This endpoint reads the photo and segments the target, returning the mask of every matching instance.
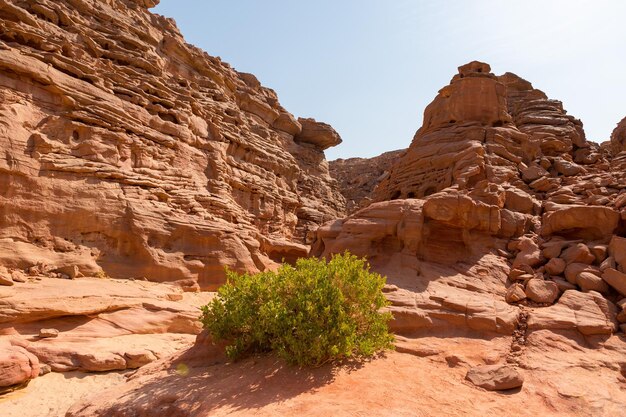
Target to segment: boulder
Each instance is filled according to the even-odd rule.
[[[609,285],[617,291],[621,296],[626,296],[626,273],[624,273],[612,268],[608,268],[603,271],[602,275],[602,279]]]
[[[509,303],[515,303],[520,301],[526,298],[526,294],[525,291],[524,286],[518,283],[515,283],[508,288],[506,293],[505,300]]]
[[[592,264],[596,259],[589,249],[586,245],[582,243],[578,243],[567,248],[561,253],[560,258],[564,260],[566,264],[577,263]]]
[[[318,122],[314,119],[308,118],[299,118],[298,122],[301,126],[301,131],[297,134],[295,136],[294,140],[298,143],[304,143],[313,145],[321,151],[340,144],[342,140],[338,133],[329,125],[324,123]]]
[[[554,207],[554,209],[543,215],[542,228],[542,235],[547,236],[561,232],[566,232],[573,233],[578,237],[589,239],[605,238],[612,235],[617,226],[620,219],[620,213],[610,207],[598,206],[560,205]]]
[[[608,294],[608,287],[606,282],[599,276],[593,273],[583,271],[578,274],[576,278],[576,283],[584,292],[591,291],[596,291],[603,294]]]
[[[567,290],[562,294],[557,303],[549,307],[534,310],[528,320],[528,329],[532,331],[544,329],[557,330],[576,330],[584,335],[595,335],[600,334],[609,335],[615,332],[617,328],[617,322],[615,318],[617,314],[616,307],[599,293],[594,291],[582,292],[575,290]]]
[[[547,303],[552,304],[557,298],[559,294],[559,290],[556,282],[539,279],[530,279],[527,284],[525,291],[526,295],[529,299],[538,303]]]
[[[547,264],[546,262],[545,268],[546,272],[551,275],[558,275],[562,274],[565,270],[566,266],[566,262],[563,259],[559,258],[552,258]]]
[[[513,366],[507,365],[484,365],[471,368],[466,375],[466,379],[475,385],[490,391],[497,391],[508,390],[521,387],[523,385],[524,379],[522,375]]]
[[[543,257],[540,249],[536,242],[532,239],[527,237],[522,237],[520,241],[518,246],[519,252],[513,262],[513,269],[521,265],[527,265],[531,267],[537,266],[543,261]]]
[[[0,394],[5,388],[26,383],[32,379],[36,378],[39,374],[39,362],[36,356],[32,354],[20,346],[12,346],[8,344],[0,344]]]
[[[577,284],[577,279],[578,275],[582,272],[589,272],[595,274],[600,277],[602,274],[599,268],[590,265],[579,263],[570,263],[566,268],[564,274],[567,281],[573,284]]]
[[[617,264],[623,268],[626,268],[626,238],[615,235],[612,238],[609,245],[609,254],[613,257]]]

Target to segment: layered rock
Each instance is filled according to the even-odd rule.
[[[0,352],[16,358],[8,371],[0,372],[0,386],[11,385],[23,382],[11,376],[20,370],[20,377],[29,379],[39,375],[39,364],[55,372],[81,371],[96,372],[137,368],[191,345],[202,327],[198,320],[200,306],[209,302],[210,295],[184,294],[180,288],[169,285],[138,281],[84,278],[78,280],[54,279],[39,276],[13,287],[0,287]]]
[[[615,333],[624,317],[616,305],[623,297],[622,263],[616,261],[609,248],[621,247],[621,237],[626,231],[626,184],[619,157],[612,157],[604,149],[586,141],[581,121],[565,113],[561,103],[551,99],[515,74],[492,75],[487,64],[473,62],[459,68],[459,72],[425,110],[423,125],[417,132],[408,150],[388,169],[389,173],[372,193],[376,202],[344,219],[321,226],[311,254],[324,257],[347,250],[369,258],[374,268],[387,274],[391,283],[410,292],[399,297],[390,295],[396,320],[394,330],[403,333],[454,326],[476,330],[524,336],[519,326],[535,331],[543,329],[574,331],[583,335]],[[522,314],[505,306],[493,305],[493,298],[529,308]],[[476,327],[475,315],[485,320],[485,326]]]
[[[75,266],[82,275],[104,273],[116,277],[145,277],[155,281],[184,281],[191,287],[213,288],[222,281],[224,265],[237,270],[257,271],[272,266],[274,261],[306,254],[307,234],[320,224],[343,213],[344,201],[329,173],[322,150],[341,141],[334,129],[311,119],[297,120],[280,105],[274,92],[262,86],[252,74],[239,73],[226,64],[185,43],[173,21],[146,11],[158,1],[10,1],[0,3],[0,114],[0,264],[22,270],[41,264],[52,271]]]
[[[389,175],[389,170],[394,163],[402,156],[405,150],[397,150],[384,153],[376,157],[370,158],[357,158],[339,159],[329,162],[331,176],[338,181],[340,190],[346,199],[348,213],[352,213],[358,209],[366,206],[371,203],[371,197],[373,192],[377,185]]]

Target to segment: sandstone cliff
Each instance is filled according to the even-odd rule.
[[[176,281],[189,288],[214,288],[221,282],[225,265],[236,270],[258,271],[272,266],[275,261],[306,255],[307,235],[320,224],[343,214],[345,202],[329,173],[323,150],[342,141],[332,127],[309,119],[296,119],[279,104],[275,92],[262,86],[252,74],[239,73],[225,63],[186,43],[172,20],[152,14],[145,9],[159,3],[153,0],[91,0],[35,1],[9,0],[0,2],[0,246],[0,265],[22,270],[32,268],[44,273],[62,272],[76,267],[79,275],[105,274],[115,277],[143,277],[157,281]]]

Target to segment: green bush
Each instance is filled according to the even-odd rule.
[[[389,334],[387,324],[392,316],[379,310],[389,304],[381,291],[385,283],[385,278],[369,271],[369,266],[364,259],[360,259],[346,252],[342,255],[336,255],[328,262],[316,259],[299,259],[294,267],[285,264],[276,272],[265,272],[254,275],[235,273],[227,270],[227,283],[219,289],[218,296],[202,309],[202,322],[216,340],[228,340],[227,354],[234,360],[249,353],[273,351],[292,364],[318,366],[324,363],[349,357],[368,357],[378,351],[392,347],[393,336]]]

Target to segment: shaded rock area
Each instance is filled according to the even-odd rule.
[[[159,2],[151,0],[133,1],[30,1],[12,0],[0,2],[0,248],[0,265],[23,270],[39,265],[67,276],[105,274],[116,278],[144,277],[154,281],[177,281],[190,289],[214,289],[224,280],[223,266],[240,271],[258,271],[274,266],[276,261],[306,255],[307,235],[320,224],[344,213],[344,199],[330,175],[323,150],[342,141],[332,127],[309,118],[298,120],[281,106],[274,91],[262,86],[252,74],[239,73],[225,63],[186,43],[172,20],[146,11]],[[3,276],[0,283],[10,285]]]

